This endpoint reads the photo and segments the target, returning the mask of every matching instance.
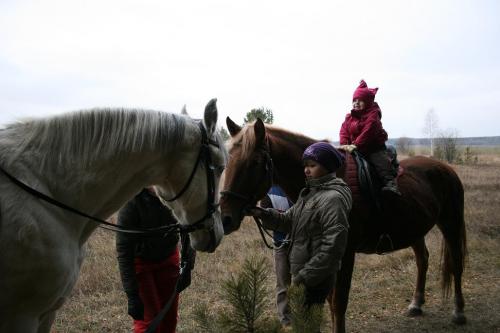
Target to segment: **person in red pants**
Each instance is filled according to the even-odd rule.
[[[146,237],[134,234],[118,233],[116,239],[116,247],[119,267],[122,284],[128,300],[128,313],[134,320],[133,326],[135,333],[144,333],[151,322],[175,293],[173,303],[155,332],[160,333],[175,333],[177,322],[178,300],[178,293],[188,286],[191,280],[191,270],[194,266],[195,252],[189,245],[189,239],[182,241],[185,247],[182,258],[186,265],[181,276],[179,268],[180,263],[178,246],[179,238],[176,233],[163,236]],[[170,210],[162,204],[155,194],[152,189],[144,189],[124,206],[118,213],[118,225],[128,228],[151,228],[178,223]],[[177,283],[177,290],[174,289]]]

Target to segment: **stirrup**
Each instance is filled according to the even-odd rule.
[[[391,238],[389,234],[387,233],[383,233],[379,238],[375,250],[376,253],[380,255],[386,254],[393,251],[394,250],[394,246]]]

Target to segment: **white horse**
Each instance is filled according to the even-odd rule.
[[[159,197],[164,201],[183,194],[168,205],[174,212],[181,224],[188,225],[195,223],[201,228],[191,234],[191,244],[198,251],[213,252],[221,240],[223,233],[219,210],[215,202],[218,198],[218,183],[227,159],[227,153],[216,130],[217,111],[215,98],[207,104],[202,125],[186,116],[146,110],[98,109],[83,111],[37,120],[29,120],[10,125],[0,130],[0,167],[7,173],[40,192],[78,210],[102,219],[107,218],[144,187],[154,184]],[[49,332],[58,309],[69,295],[77,280],[84,255],[84,245],[98,224],[40,199],[22,189],[0,171],[0,332],[19,333],[42,333]],[[202,163],[208,157],[211,163]]]

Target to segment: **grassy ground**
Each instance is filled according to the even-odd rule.
[[[451,324],[452,299],[441,300],[439,258],[442,235],[435,228],[428,234],[427,241],[431,257],[423,318],[409,318],[404,314],[411,298],[416,277],[416,268],[412,251],[405,250],[386,256],[366,255],[357,255],[347,319],[348,332],[359,332],[500,332],[500,223],[498,219],[500,206],[500,156],[496,151],[481,153],[477,166],[454,166],[465,186],[465,213],[468,236],[469,255],[464,276],[463,287],[466,305],[465,309],[468,322],[465,326],[457,327]],[[114,250],[114,234],[98,230],[88,243],[88,254],[83,266],[79,281],[71,297],[58,314],[53,332],[130,332],[131,320],[126,314],[126,301],[120,285]],[[244,222],[240,231],[226,238],[214,254],[198,254],[192,286],[182,294],[179,315],[178,333],[197,332],[193,311],[197,304],[208,303],[212,312],[224,311],[225,304],[219,297],[221,281],[237,271],[247,256],[256,255],[264,257],[272,268],[272,252],[263,247],[255,227],[249,220]],[[274,317],[273,273],[271,268],[267,284],[270,291],[266,316]],[[329,331],[330,323],[327,319],[323,332]]]

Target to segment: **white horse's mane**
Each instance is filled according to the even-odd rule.
[[[95,160],[121,152],[127,153],[162,148],[166,153],[183,141],[187,117],[160,111],[134,109],[99,109],[83,110],[45,118],[25,120],[9,125],[0,131],[0,153],[4,162],[12,162],[26,154],[37,154],[41,168],[54,163],[75,160],[83,166]]]

